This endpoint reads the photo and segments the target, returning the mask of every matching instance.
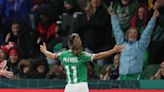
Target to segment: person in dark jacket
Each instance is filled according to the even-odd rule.
[[[154,4],[153,2],[154,7],[151,7],[153,8],[149,11],[151,12],[150,15],[152,14],[155,9],[158,9],[160,14],[159,19],[158,17],[157,22],[155,28],[154,28],[152,36],[151,41],[149,48],[149,59],[148,57],[149,64],[160,64],[163,59],[164,61],[164,56],[163,58],[164,52],[164,47],[163,49],[164,45],[164,0],[153,0]]]
[[[7,62],[8,70],[13,72],[14,76],[13,75],[13,79],[18,79],[18,75],[19,73],[18,69],[18,65],[20,58],[19,59],[19,54],[18,50],[14,47],[13,46],[10,50],[9,48],[8,56],[9,54],[8,64]]]
[[[34,67],[33,69],[32,62],[35,60],[31,59],[24,59],[20,60],[20,62],[18,63],[19,77],[21,79],[28,79],[35,78],[34,73]]]
[[[85,46],[91,50],[92,51],[96,53],[97,52],[103,51],[109,49],[111,49],[113,47],[114,43],[114,38],[112,36],[112,29],[110,20],[110,16],[108,15],[107,10],[103,5],[101,0],[89,0],[89,3],[88,1],[86,8],[85,6],[85,11],[87,19],[85,27],[86,32],[85,30],[84,33],[85,31],[84,36],[84,42]],[[112,58],[111,59],[112,61]]]

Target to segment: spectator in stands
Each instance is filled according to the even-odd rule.
[[[90,0],[87,2],[87,6],[85,8],[85,13],[87,17],[87,22],[84,24],[87,25],[83,27],[85,27],[85,30],[82,30],[85,32],[84,39],[82,38],[86,48],[88,48],[95,53],[100,52],[105,50],[110,49],[114,46],[114,41],[112,37],[112,31],[111,22],[107,20],[110,20],[110,16],[109,16],[105,7],[103,6],[102,1],[103,0]],[[111,61],[112,59],[113,58],[109,57],[103,60],[104,61]],[[101,63],[104,64],[104,62]]]
[[[0,70],[3,70],[7,68],[7,62],[8,54],[7,56],[8,50],[6,48],[2,47],[0,49]]]
[[[9,49],[10,49],[15,46],[15,43],[13,42],[9,42],[8,44],[0,46],[0,49],[2,52],[3,53],[1,57],[2,60],[5,60],[5,62],[8,62],[6,61],[8,59],[8,55]],[[3,63],[6,65],[7,63]]]
[[[83,13],[79,7],[76,0],[64,0],[64,11],[60,17],[60,22],[61,22],[60,24],[59,33],[62,37],[62,43],[64,48],[68,48],[67,42],[68,36],[69,35],[75,32],[78,33],[82,32],[80,30],[84,28],[80,28],[81,25],[80,24],[82,20],[78,20],[82,17],[80,16],[83,16]]]
[[[53,21],[55,21],[59,20],[60,15],[64,12],[64,0],[48,0],[49,2],[48,1],[49,4],[50,14]]]
[[[130,21],[130,26],[133,27],[137,27],[139,31],[140,34],[142,34],[142,33],[145,28],[147,24],[147,20],[148,18],[147,13],[147,9],[146,5],[142,4],[139,4],[134,15],[133,16]],[[148,52],[146,49],[144,56],[144,65],[148,64],[148,59],[147,61],[148,57]]]
[[[48,73],[46,78],[51,79],[57,79],[55,80],[61,79],[65,79],[66,78],[66,74],[64,70],[64,67],[61,65],[56,64],[56,65],[53,66]]]
[[[162,79],[163,81],[164,77],[164,61],[162,61],[160,65],[160,67],[154,76],[151,77],[152,80],[158,80]]]
[[[9,42],[5,45],[1,45],[0,47],[4,50],[6,50],[4,51],[8,54],[9,49],[10,49],[15,46],[16,46],[16,43],[14,42]]]
[[[45,79],[48,71],[49,71],[49,68],[46,60],[41,60],[43,61],[39,60],[36,60],[34,67],[35,67],[34,70],[35,78],[38,79]]]
[[[145,5],[141,4],[139,4],[134,15],[133,16],[130,21],[130,25],[134,27],[137,27],[140,32],[141,34],[145,28],[147,24],[147,18],[148,20],[147,15],[147,9]]]
[[[2,7],[0,7],[0,11],[2,12],[0,16],[3,15],[3,21],[2,21],[5,27],[4,32],[7,33],[9,32],[9,23],[10,25],[12,21],[17,21],[21,22],[24,27],[26,31],[31,31],[30,27],[31,29],[29,22],[30,24],[29,19],[29,13],[31,8],[30,1],[32,0],[1,0],[0,6],[4,6]]]
[[[35,16],[39,15],[37,14],[40,9],[43,8],[48,8],[48,11],[50,11],[49,14],[52,21],[56,21],[59,20],[59,14],[60,16],[63,12],[64,8],[64,0],[32,0],[32,6],[33,6],[31,10],[34,14]]]
[[[98,78],[95,74],[94,68],[94,64],[92,62],[88,62],[87,65],[87,70],[88,80],[93,80]]]
[[[164,0],[153,0],[154,3],[152,4],[155,5],[151,8],[150,12],[152,12],[149,14],[152,14],[155,9],[158,9],[160,13],[160,15],[158,19],[157,18],[157,22],[155,28],[154,28],[152,37],[151,42],[149,48],[149,60],[148,58],[149,64],[160,64],[163,59],[164,61],[164,56],[163,58],[164,52],[164,47],[163,49],[164,45],[164,10],[163,12],[164,8]]]
[[[28,79],[35,78],[34,73],[34,67],[33,69],[32,62],[35,60],[31,59],[24,59],[20,60],[20,61],[18,65],[19,75],[20,80],[21,79]]]
[[[103,75],[104,74],[100,74],[100,80],[114,80],[118,79],[119,75],[119,66],[120,54],[117,54],[114,56],[113,65],[108,65],[105,70],[105,74]]]
[[[10,44],[12,43],[17,46],[18,49],[20,53],[20,57],[25,58],[25,57],[29,57],[31,55],[28,55],[31,51],[32,48],[32,52],[33,50],[34,52],[36,47],[30,47],[34,45],[33,40],[30,40],[34,38],[30,35],[28,34],[31,32],[24,32],[22,26],[18,21],[15,21],[11,23],[10,31],[6,36],[5,42],[6,44]]]
[[[35,30],[37,25],[38,25],[39,19],[39,13],[40,9],[44,8],[48,8],[49,7],[48,4],[49,4],[48,1],[50,0],[29,0],[31,1],[31,5],[32,7],[30,11],[31,11],[30,14],[30,20],[32,28],[32,30]]]
[[[138,4],[138,0],[113,0],[113,7],[114,11],[118,16],[120,22],[119,23],[121,27],[121,28],[125,34],[126,30],[127,31],[130,26],[130,22],[129,22],[134,13],[136,9]]]
[[[107,65],[105,68],[105,71],[102,67],[99,74],[99,79],[102,80],[109,80],[110,78],[111,69],[111,65]]]
[[[109,14],[111,14],[112,24],[114,34],[116,41],[117,44],[123,44],[125,47],[124,51],[121,52],[120,61],[119,72],[120,80],[135,80],[140,79],[140,73],[142,72],[143,66],[143,58],[144,52],[148,46],[150,42],[151,38],[151,34],[152,34],[155,23],[159,15],[159,14],[158,10],[155,10],[152,17],[142,34],[140,38],[139,37],[139,32],[136,27],[130,27],[126,33],[125,38],[123,32],[119,24],[119,20],[117,16],[115,14],[113,10],[110,5],[109,10]]]
[[[18,79],[19,75],[18,77],[19,72],[18,69],[18,65],[20,58],[19,57],[19,53],[17,49],[13,47],[14,48],[9,49],[9,53],[8,51],[9,55],[9,57],[7,65],[8,66],[8,70],[13,72],[14,76],[13,75],[13,79]]]
[[[114,80],[118,79],[119,75],[119,66],[120,54],[116,54],[114,57],[114,61],[113,62],[114,64],[111,70],[110,76],[110,80]]]
[[[7,53],[8,50],[6,48],[2,47],[0,49],[0,77],[11,78],[13,78],[13,72],[8,71],[7,68],[8,70],[7,63],[7,56],[8,58]]]
[[[15,21],[16,22],[11,23],[11,31],[7,34],[5,39],[5,43],[12,42],[13,42],[17,43],[19,38],[18,38],[20,35],[21,27],[19,23]]]
[[[52,48],[53,48],[57,41],[57,37],[58,37],[56,33],[56,30],[57,26],[56,22],[55,22],[50,19],[49,12],[47,9],[48,8],[43,8],[45,9],[40,10],[40,20],[38,25],[36,29],[36,30],[39,35],[38,40],[38,44],[42,44],[42,42],[46,42],[48,45],[48,49],[52,51],[51,47]]]
[[[0,11],[2,11],[2,23],[4,28],[3,29],[3,34],[5,34],[5,35],[9,32],[10,28],[10,26],[11,22],[16,21],[20,22],[22,27],[23,27],[23,30],[20,31],[23,31],[21,35],[22,37],[23,35],[23,37],[19,39],[24,41],[20,41],[21,45],[22,44],[24,45],[22,46],[19,45],[20,50],[21,48],[20,52],[25,52],[20,54],[24,57],[30,56],[28,55],[27,55],[31,50],[32,49],[31,46],[31,42],[32,42],[30,38],[31,38],[30,35],[32,31],[32,29],[30,23],[29,15],[31,8],[31,0],[0,0],[3,2],[1,3],[3,7],[1,9],[0,7]],[[23,55],[24,53],[25,55]]]

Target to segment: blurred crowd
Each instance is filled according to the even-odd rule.
[[[150,43],[144,54],[143,69],[148,65],[152,64],[156,64],[160,65],[157,73],[150,77],[149,79],[164,79],[164,13],[164,0],[0,0],[0,74],[1,78],[22,79],[65,79],[66,75],[64,69],[59,60],[54,60],[47,58],[40,52],[39,45],[45,42],[49,51],[56,53],[68,49],[67,42],[68,35],[74,33],[78,33],[82,39],[84,50],[91,53],[96,53],[110,49],[116,44],[114,35],[112,31],[111,15],[108,13],[107,9],[111,4],[114,11],[118,17],[120,26],[125,35],[127,31],[130,27],[136,27],[138,30],[139,36],[142,34],[152,16],[154,11],[157,10],[159,11],[160,15],[157,20],[151,37]],[[119,79],[120,54],[117,54],[103,60],[99,60],[94,62],[87,63],[88,73],[88,79],[92,80],[96,79],[101,80],[115,80]]]

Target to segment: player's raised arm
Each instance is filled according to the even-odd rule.
[[[52,59],[56,59],[57,58],[57,54],[51,52],[47,50],[46,44],[44,42],[43,45],[40,45],[40,51],[47,57]]]
[[[94,55],[93,60],[96,60],[105,58],[115,53],[122,51],[124,47],[123,45],[115,45],[113,49],[106,51],[98,53]]]

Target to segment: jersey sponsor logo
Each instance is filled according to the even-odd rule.
[[[73,58],[64,58],[63,61],[66,62],[77,63],[78,61],[76,57],[71,57]]]

